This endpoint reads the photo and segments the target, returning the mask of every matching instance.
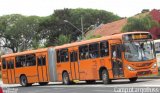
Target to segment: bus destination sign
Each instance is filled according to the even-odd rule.
[[[144,34],[141,33],[139,34],[127,34],[123,36],[123,40],[126,41],[131,40],[135,40],[148,39],[152,39],[152,36],[151,35],[147,33],[142,33]]]

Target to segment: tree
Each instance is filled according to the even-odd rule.
[[[81,30],[81,16],[83,20],[84,30],[85,31],[92,25],[98,26],[99,25],[102,23],[106,23],[114,21],[120,19],[120,17],[116,15],[113,14],[113,13],[102,10],[90,9],[84,9],[78,8],[80,9],[71,9],[55,10],[53,14],[47,17],[40,23],[40,27],[39,29],[41,34],[43,38],[47,39],[47,46],[50,46],[55,45],[56,39],[59,35],[63,34],[64,35],[68,35],[72,36],[70,37],[72,41],[76,41],[77,39],[77,37],[81,36],[82,33],[78,30],[69,24],[64,22],[64,20],[67,20],[73,24],[78,28]]]
[[[68,43],[70,43],[71,39],[70,40],[70,35],[64,35],[63,34],[59,35],[56,39],[56,45],[62,45]]]
[[[94,35],[93,33],[89,33],[86,37],[85,35],[85,39],[87,40],[91,39],[103,37],[100,35]]]
[[[148,15],[143,17],[137,18],[133,18],[135,17],[128,18],[127,24],[122,28],[122,32],[126,32],[139,31],[147,31],[154,27],[158,27],[160,25],[155,21]]]
[[[6,47],[12,49],[13,53],[14,52],[25,50],[29,48],[31,48],[33,42],[32,41],[33,39],[37,39],[39,34],[38,31],[39,24],[40,18],[36,16],[32,16],[28,17],[17,14],[11,14],[13,15],[9,15],[1,16],[0,19],[0,41],[2,42],[1,47]]]

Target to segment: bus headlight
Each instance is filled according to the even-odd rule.
[[[128,70],[132,71],[136,70],[135,69],[128,65],[128,67],[127,65]]]
[[[154,63],[151,68],[153,69],[157,67],[157,63]]]

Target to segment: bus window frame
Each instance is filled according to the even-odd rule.
[[[76,51],[71,51],[70,54],[70,62],[74,62],[78,61],[78,52]],[[72,55],[73,55],[73,56],[72,57]],[[75,57],[75,55],[76,55],[76,56]],[[73,58],[73,59],[72,60],[72,58]]]
[[[94,43],[91,43],[88,45],[89,59],[95,59],[95,58],[99,58],[100,57],[100,51],[99,50],[100,50],[100,45],[99,45],[99,42],[94,42]],[[94,45],[96,45],[97,44],[96,48],[99,48],[95,50],[93,49],[93,50],[90,49],[91,46],[95,48],[95,46]],[[94,56],[94,54],[93,54],[94,52],[98,52],[96,54],[98,53],[98,55],[97,56]],[[93,46],[92,45],[93,45]],[[91,57],[92,56],[92,57]]]
[[[89,57],[89,44],[84,44],[79,46],[78,45],[79,58],[77,59],[82,60],[86,60],[91,59]],[[81,53],[82,50],[79,48],[83,47],[86,46],[87,46],[87,50],[88,50],[87,52],[83,52],[85,57],[87,55],[87,57],[85,58],[81,58],[82,54],[81,56],[82,51]],[[85,51],[85,50],[84,49],[84,51]],[[87,53],[88,54],[86,54],[86,53]]]
[[[62,63],[69,62],[70,61],[69,52],[68,48],[64,48],[56,50],[57,63]],[[62,59],[63,56],[63,61]],[[63,55],[62,56],[62,54],[63,54]],[[68,55],[65,55],[66,54]]]
[[[100,56],[101,58],[109,56],[109,44],[108,40],[102,40],[104,41],[100,41],[99,44],[99,48]],[[101,44],[102,43],[104,43],[105,41],[107,49],[107,54],[103,56],[101,56],[102,52],[100,51],[104,50],[104,52],[106,48],[102,49]]]
[[[3,70],[7,69],[7,63],[5,58],[2,58],[2,67]],[[3,63],[5,63],[5,67],[4,69],[4,64]]]
[[[18,68],[29,67],[36,66],[36,54],[34,53],[29,54],[21,55],[15,56],[16,61],[15,59],[15,67]],[[29,55],[34,55],[34,65],[27,65],[28,62],[27,57]],[[19,63],[19,66],[16,65]],[[18,58],[21,57],[23,58]],[[33,58],[33,57],[32,56],[32,58]]]
[[[37,59],[37,66],[46,66],[46,56],[44,55],[40,55],[42,56],[38,56]],[[45,59],[45,60],[44,61],[44,59]],[[40,62],[39,63],[39,61],[40,61]]]

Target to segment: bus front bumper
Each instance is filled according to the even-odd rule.
[[[147,69],[143,70],[139,70],[131,71],[127,71],[126,75],[124,75],[128,78],[136,77],[147,76],[154,76],[158,75],[158,69]]]

